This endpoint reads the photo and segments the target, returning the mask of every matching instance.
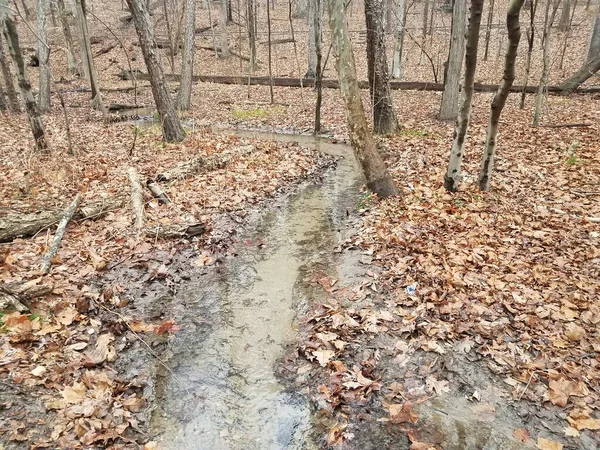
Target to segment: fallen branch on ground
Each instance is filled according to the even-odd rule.
[[[591,123],[570,123],[568,124],[556,124],[540,125],[540,127],[545,128],[568,128],[585,127],[589,127],[594,125]]]
[[[68,224],[72,218],[81,201],[81,195],[79,192],[75,198],[64,213],[57,228],[52,244],[50,248],[43,258],[41,268],[42,273],[48,273],[51,267],[52,261],[58,250]]]
[[[162,189],[158,183],[151,179],[147,179],[145,184],[150,191],[152,193],[153,197],[157,199],[159,203],[164,204],[170,203],[171,201],[164,191]]]
[[[145,218],[142,186],[136,169],[131,166],[128,170],[128,175],[131,186],[131,205],[134,217],[134,224],[138,237],[139,237],[144,226],[144,218]]]
[[[37,284],[40,282],[41,278],[36,279],[25,282],[6,283],[0,284],[0,310],[13,309],[20,312],[24,312],[29,311],[31,301],[36,298],[49,293],[52,291],[52,286]]]

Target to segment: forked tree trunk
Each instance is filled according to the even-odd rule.
[[[327,4],[332,45],[337,61],[337,67],[341,94],[344,101],[350,140],[354,153],[361,166],[367,182],[367,187],[381,197],[388,197],[398,194],[398,190],[389,174],[381,157],[378,152],[373,138],[370,133],[365,115],[356,73],[355,61],[349,36],[345,10],[345,0],[328,0]]]
[[[398,122],[394,111],[390,87],[385,45],[385,33],[383,19],[383,0],[365,0],[364,4],[367,30],[367,52],[368,74],[373,114],[373,131],[378,134],[388,134],[398,131]]]
[[[93,58],[87,23],[85,5],[84,0],[75,0],[76,14],[77,18],[76,20],[79,30],[82,49],[82,56],[85,72],[89,80],[92,97],[92,104],[95,109],[97,109],[103,113],[107,113],[103,104],[96,70]]]
[[[71,75],[75,75],[78,73],[77,66],[77,62],[75,58],[75,49],[72,35],[68,19],[68,13],[65,7],[64,0],[57,0],[58,14],[61,25],[65,39],[67,54],[68,71]]]
[[[11,17],[5,17],[4,22],[4,31],[10,53],[15,67],[16,67],[18,83],[28,116],[37,151],[51,151],[46,136],[38,107],[34,99],[29,78],[20,45],[16,27]],[[0,6],[2,6],[3,2],[0,2]]]
[[[185,5],[185,25],[182,57],[181,76],[180,86],[177,98],[177,108],[180,110],[188,110],[190,106],[192,86],[195,46],[195,26],[196,4],[196,0],[186,0]]]
[[[438,118],[441,120],[456,119],[459,108],[459,92],[465,49],[465,39],[467,8],[467,0],[454,0],[451,30],[451,37],[450,46],[443,91],[439,114]]]
[[[220,36],[220,40],[221,58],[225,58],[229,57],[228,36],[227,30],[228,18],[228,0],[220,0],[220,15],[219,22]]]
[[[149,76],[153,95],[162,126],[163,132],[163,139],[168,142],[177,142],[182,141],[185,137],[185,133],[175,111],[169,90],[167,85],[162,67],[159,60],[158,49],[154,35],[154,31],[146,5],[145,0],[127,0],[133,19]]]
[[[396,28],[391,75],[393,79],[402,79],[402,59],[404,36],[404,32],[406,20],[406,0],[397,0],[397,9]]]
[[[4,81],[8,106],[11,112],[20,112],[20,106],[19,101],[14,83],[14,79],[11,72],[9,60],[6,57],[4,50],[3,38],[1,32],[4,24],[0,23],[0,68]]]
[[[49,60],[50,50],[47,37],[46,28],[46,16],[44,6],[44,0],[37,0],[37,46],[39,62],[39,82],[38,103],[38,107],[41,113],[48,112],[50,109],[50,75]]]
[[[464,151],[464,145],[471,114],[474,79],[477,63],[477,56],[479,40],[479,34],[484,0],[471,0],[470,12],[467,35],[465,62],[465,75],[462,98],[462,103],[456,125],[447,172],[444,179],[444,185],[447,191],[456,192],[461,179],[461,167]]]
[[[492,102],[491,107],[486,139],[479,177],[479,186],[482,191],[488,191],[493,168],[497,139],[499,119],[515,77],[515,62],[521,35],[519,19],[521,10],[525,0],[511,0],[508,8],[506,21],[507,23],[508,45],[505,57],[504,74],[501,82]]]
[[[596,57],[600,56],[600,5],[598,5],[596,9],[596,13],[594,23],[592,34],[591,36],[588,50],[587,61],[590,61]]]

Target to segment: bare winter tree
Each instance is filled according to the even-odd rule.
[[[386,57],[383,6],[383,0],[365,0],[364,4],[367,30],[367,52],[368,74],[373,113],[373,129],[376,134],[389,134],[398,130],[398,122],[394,111],[389,82],[388,66]]]
[[[73,39],[68,19],[69,15],[65,7],[64,0],[57,0],[58,14],[61,25],[65,39],[67,55],[68,70],[70,74],[74,75],[78,73],[77,67],[77,63],[75,57],[75,48],[73,43]]]
[[[590,43],[589,43],[587,59],[588,62],[599,56],[600,56],[600,4],[596,8],[596,13],[591,37],[590,38]]]
[[[369,130],[363,107],[356,71],[355,62],[351,44],[349,37],[344,0],[328,0],[327,4],[332,43],[332,47],[337,60],[337,67],[340,89],[345,106],[346,116],[351,144],[356,157],[361,165],[369,189],[382,197],[388,197],[398,194],[398,190],[389,174],[381,157],[378,152],[373,138]]]
[[[479,177],[479,186],[482,191],[488,191],[491,177],[497,142],[497,138],[499,119],[515,77],[515,62],[521,35],[519,19],[521,10],[525,0],[511,0],[508,8],[506,21],[507,25],[508,41],[508,45],[505,58],[504,75],[492,102],[491,107],[485,147],[483,155]]]
[[[441,120],[456,119],[459,108],[459,91],[465,48],[465,39],[467,8],[467,0],[454,0],[451,30],[451,37],[449,53],[444,80],[444,88],[438,117]]]
[[[396,22],[396,26],[391,75],[393,79],[402,79],[402,57],[404,37],[404,32],[406,20],[406,0],[397,0]]]
[[[458,188],[461,178],[461,166],[464,153],[464,145],[471,114],[474,79],[477,63],[477,56],[479,41],[480,26],[484,0],[471,0],[470,13],[467,32],[467,36],[465,62],[465,75],[462,98],[462,102],[454,133],[450,159],[444,181],[444,185],[447,191],[455,192]]]
[[[168,142],[177,142],[182,141],[185,137],[185,133],[174,108],[173,103],[165,78],[162,66],[159,59],[158,50],[153,28],[145,0],[127,0],[133,19],[140,43],[141,48],[149,75],[153,95],[162,126],[164,140]]]
[[[321,2],[318,0],[308,0],[308,69],[304,78],[312,79],[316,78],[317,55],[317,45],[322,45],[321,25],[322,23],[322,11],[320,6]],[[318,38],[320,42],[316,42]]]
[[[247,28],[249,43],[250,60],[249,64],[250,68],[250,73],[254,73],[257,67],[256,44],[256,27],[255,25],[256,21],[254,4],[254,0],[246,0],[246,11]]]
[[[11,17],[6,14],[2,19],[2,14],[5,14],[6,8],[1,8],[6,6],[5,0],[0,0],[0,20],[4,19],[4,33],[8,46],[17,74],[18,83],[28,116],[35,143],[36,150],[47,152],[51,149],[46,137],[41,117],[40,112],[33,96],[30,80],[24,60],[15,23]]]
[[[177,108],[180,110],[188,110],[190,106],[193,77],[193,72],[195,48],[195,27],[196,5],[196,0],[186,0],[185,5],[185,24],[183,48],[181,72],[180,86],[177,98]]]
[[[76,14],[76,21],[80,36],[82,51],[82,57],[85,73],[90,83],[92,98],[92,103],[93,107],[104,113],[106,112],[102,99],[92,52],[89,33],[87,24],[85,0],[75,0]]]
[[[11,112],[20,112],[20,106],[19,101],[14,83],[14,79],[12,75],[9,62],[4,51],[4,46],[1,32],[2,26],[0,21],[0,70],[3,76],[8,106]],[[2,14],[0,11],[0,18]]]
[[[39,80],[38,107],[41,112],[46,112],[50,110],[50,73],[49,62],[50,48],[48,42],[46,30],[46,23],[45,4],[44,0],[37,0],[37,34],[38,32],[37,46],[39,62]]]
[[[229,4],[228,0],[220,0],[220,12],[219,25],[220,41],[221,57],[226,59],[229,55],[229,49],[227,28],[228,20]]]

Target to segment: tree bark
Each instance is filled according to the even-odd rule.
[[[517,55],[521,34],[519,19],[520,13],[525,0],[511,0],[509,5],[506,19],[508,36],[508,44],[505,57],[504,74],[498,90],[492,102],[491,107],[486,140],[479,177],[479,186],[482,191],[487,191],[489,188],[496,148],[499,119],[515,77],[515,62]]]
[[[455,192],[458,188],[461,178],[461,167],[464,151],[464,145],[470,119],[474,86],[474,79],[477,63],[477,56],[479,41],[479,34],[484,0],[471,0],[470,15],[468,24],[466,48],[465,63],[465,77],[462,98],[462,103],[456,125],[447,172],[444,179],[444,185],[447,191]]]
[[[459,91],[465,48],[465,40],[467,8],[467,0],[454,0],[453,12],[451,28],[451,39],[445,79],[444,80],[444,89],[438,118],[441,120],[456,119],[459,108]]]
[[[521,93],[520,105],[520,109],[524,109],[525,103],[526,92],[526,88],[528,84],[531,67],[532,54],[535,41],[535,18],[537,10],[538,0],[529,0],[530,10],[530,20],[529,25],[527,29],[527,36],[528,44],[526,61],[525,68],[525,76],[523,84],[523,89]]]
[[[358,83],[354,57],[348,31],[344,0],[328,0],[328,11],[332,45],[337,61],[337,67],[341,94],[344,101],[351,145],[355,155],[361,166],[367,182],[367,187],[381,197],[388,197],[398,194],[398,190],[389,174],[381,157],[378,152],[373,138],[369,131],[365,115]]]
[[[318,14],[313,15],[314,24],[313,29],[315,36],[314,40],[315,42],[316,64],[315,71],[315,87],[316,91],[315,114],[314,130],[315,134],[321,133],[321,117],[322,95],[322,81],[323,77],[322,56],[322,44],[321,15],[321,0],[314,0],[315,5],[314,7],[318,12]]]
[[[103,103],[97,77],[97,74],[93,58],[86,16],[86,12],[84,0],[75,0],[77,23],[79,29],[82,51],[82,58],[86,75],[90,83],[92,98],[92,106],[106,115],[106,110]]]
[[[402,79],[402,59],[404,36],[404,32],[406,20],[406,0],[397,0],[397,9],[396,28],[394,46],[391,75],[393,79]]]
[[[550,67],[549,55],[550,37],[551,27],[554,21],[558,8],[559,4],[558,0],[554,0],[552,7],[552,13],[550,14],[551,1],[547,0],[546,4],[544,20],[544,26],[541,39],[542,51],[542,73],[536,94],[534,116],[532,124],[538,127],[545,95],[548,90],[548,85],[547,87]]]
[[[39,82],[38,103],[38,107],[41,113],[48,112],[50,109],[50,74],[49,61],[50,51],[46,29],[46,17],[44,5],[44,0],[37,0],[37,46],[39,62]]]
[[[322,39],[321,34],[321,8],[317,5],[321,5],[319,0],[308,0],[308,68],[304,78],[313,79],[316,77],[317,56],[317,39]],[[322,45],[320,41],[318,45]]]
[[[65,39],[67,54],[68,71],[72,75],[76,75],[78,72],[77,66],[77,62],[75,58],[75,48],[73,43],[73,39],[68,19],[68,13],[65,7],[64,0],[57,0],[58,12],[59,18]]]
[[[133,19],[148,72],[150,76],[150,81],[155,102],[162,126],[164,140],[168,142],[177,142],[182,141],[185,137],[185,133],[176,114],[168,87],[166,83],[163,70],[159,60],[158,51],[153,28],[148,11],[144,0],[126,0],[132,13]]]
[[[297,0],[296,5],[296,7],[294,17],[297,18],[306,18],[307,16],[308,9],[310,8],[310,4],[311,0]]]
[[[229,56],[228,37],[227,29],[228,17],[228,0],[220,0],[220,13],[219,24],[220,34],[221,54],[221,58],[226,58]]]
[[[368,74],[373,114],[373,129],[376,134],[389,134],[398,130],[398,122],[394,111],[389,82],[388,66],[386,57],[384,24],[383,19],[383,0],[365,0],[364,4],[367,30],[367,52]]]
[[[247,30],[249,42],[250,63],[249,67],[251,75],[255,71],[257,66],[256,45],[256,34],[255,21],[254,0],[246,0],[247,12]]]
[[[571,0],[563,0],[563,5],[559,22],[558,27],[561,32],[565,32],[570,29],[571,19],[570,21],[571,13]]]
[[[6,97],[5,94],[3,86],[2,88],[2,83],[0,83],[0,111],[6,111],[7,109]]]
[[[23,56],[16,27],[11,17],[5,17],[4,22],[4,31],[10,53],[15,67],[16,67],[18,83],[28,116],[37,151],[50,151],[50,147],[46,137],[39,110],[33,96],[30,80],[24,63]]]
[[[559,88],[563,89],[564,93],[567,94],[571,93],[587,80],[594,74],[600,70],[600,55],[589,61],[577,72],[570,77],[559,84]]]
[[[599,56],[600,56],[600,5],[597,5],[596,12],[593,29],[589,45],[587,59],[588,62]]]
[[[188,110],[190,106],[192,85],[195,48],[195,32],[196,0],[186,0],[185,5],[185,27],[182,57],[181,76],[181,81],[177,98],[177,108],[180,110]]]
[[[488,11],[485,42],[485,49],[483,61],[487,61],[488,57],[490,39],[493,20],[494,8],[495,4],[495,0],[491,0]]]
[[[17,113],[21,110],[17,93],[14,83],[14,79],[11,72],[9,60],[6,57],[3,44],[2,33],[0,33],[0,70],[4,79],[8,106],[11,112]],[[0,29],[3,27],[0,23]]]

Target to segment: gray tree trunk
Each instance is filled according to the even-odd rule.
[[[542,52],[542,73],[536,94],[534,117],[532,124],[538,127],[541,114],[549,75],[550,67],[549,52],[550,44],[551,28],[557,12],[559,4],[559,0],[554,0],[552,7],[552,12],[550,15],[551,3],[549,0],[546,3],[543,29],[541,38]]]
[[[158,50],[150,17],[147,9],[145,0],[127,0],[133,19],[149,76],[153,95],[162,126],[164,140],[168,142],[177,142],[181,141],[185,138],[185,134],[175,110],[159,59]]]
[[[499,119],[515,77],[515,62],[517,55],[521,34],[519,19],[520,13],[525,0],[511,0],[508,8],[507,17],[508,46],[505,57],[504,74],[501,82],[492,102],[487,132],[486,142],[482,160],[479,178],[479,186],[482,191],[488,191],[492,173],[496,147]]]
[[[313,0],[296,0],[296,7],[294,17],[299,18],[306,18],[308,13],[309,3]]]
[[[462,97],[462,102],[455,129],[450,158],[446,174],[444,180],[444,185],[447,191],[456,192],[461,179],[461,166],[464,153],[464,145],[471,114],[474,78],[476,70],[480,27],[484,0],[471,0],[470,12],[467,35],[465,62],[465,76]]]
[[[86,17],[86,11],[84,5],[84,0],[75,0],[77,23],[79,29],[82,51],[82,59],[84,64],[85,72],[89,80],[92,98],[92,106],[105,114],[106,112],[102,99],[92,52]]]
[[[2,34],[0,33],[0,68],[4,81],[8,106],[11,112],[19,112],[21,110],[17,93],[14,83],[14,79],[10,67],[10,63],[4,52]],[[2,30],[3,26],[0,17],[0,31]]]
[[[376,134],[387,134],[396,132],[398,128],[398,122],[393,106],[390,87],[385,45],[385,35],[383,19],[383,0],[365,0],[364,4],[367,30],[367,50],[368,76],[373,112],[373,129]]]
[[[50,147],[46,137],[40,113],[37,105],[34,99],[29,78],[23,56],[16,27],[11,17],[6,16],[4,20],[4,33],[13,62],[16,68],[18,83],[28,116],[35,143],[36,150],[48,152]],[[5,4],[0,0],[0,7]]]
[[[4,90],[3,86],[2,88],[2,83],[0,83],[0,111],[6,111],[7,109],[7,103],[6,96]]]
[[[396,29],[393,55],[391,76],[395,79],[402,79],[402,58],[404,37],[404,33],[406,18],[406,0],[397,0],[397,8]]]
[[[467,0],[454,0],[453,12],[451,30],[451,37],[449,53],[446,71],[446,75],[444,78],[444,89],[440,106],[439,119],[441,120],[456,119],[459,108],[459,92],[465,49],[466,18],[467,14]]]
[[[322,11],[320,7],[321,2],[317,0],[308,0],[308,69],[305,75],[305,78],[313,79],[316,77],[317,65],[317,36],[322,40],[321,25],[322,19]]]
[[[563,4],[560,19],[558,25],[560,31],[565,32],[570,30],[571,19],[571,0],[563,0]]]
[[[344,101],[350,140],[354,153],[361,166],[367,182],[367,187],[381,197],[388,197],[398,194],[398,190],[389,174],[381,157],[378,152],[373,138],[369,130],[365,115],[358,83],[354,58],[348,31],[344,0],[328,0],[327,4],[333,51],[337,60],[337,68],[341,94]]]
[[[246,0],[247,14],[247,28],[249,43],[249,47],[250,59],[249,63],[250,69],[250,73],[254,73],[257,67],[256,44],[256,32],[255,15],[254,0]]]
[[[220,38],[221,57],[225,58],[229,57],[228,34],[227,32],[228,14],[228,0],[220,0],[220,16],[219,20]]]
[[[572,92],[596,73],[600,70],[600,55],[587,62],[579,71],[575,73],[570,77],[562,82],[559,86],[567,94]]]
[[[188,110],[190,106],[194,63],[195,45],[195,27],[196,5],[196,0],[186,0],[185,5],[185,23],[183,47],[180,85],[177,100],[177,108],[180,110]]]
[[[600,55],[600,5],[598,5],[596,9],[596,14],[592,34],[590,40],[588,51],[587,60],[588,62]]]
[[[67,54],[68,71],[71,75],[75,75],[78,73],[77,66],[77,62],[75,56],[75,49],[72,35],[69,23],[68,17],[68,13],[65,7],[64,0],[57,0],[58,14],[61,25],[65,39]]]
[[[37,44],[39,63],[39,82],[38,103],[38,107],[41,113],[48,112],[50,109],[50,76],[49,59],[50,51],[46,29],[46,18],[44,0],[37,0]]]

